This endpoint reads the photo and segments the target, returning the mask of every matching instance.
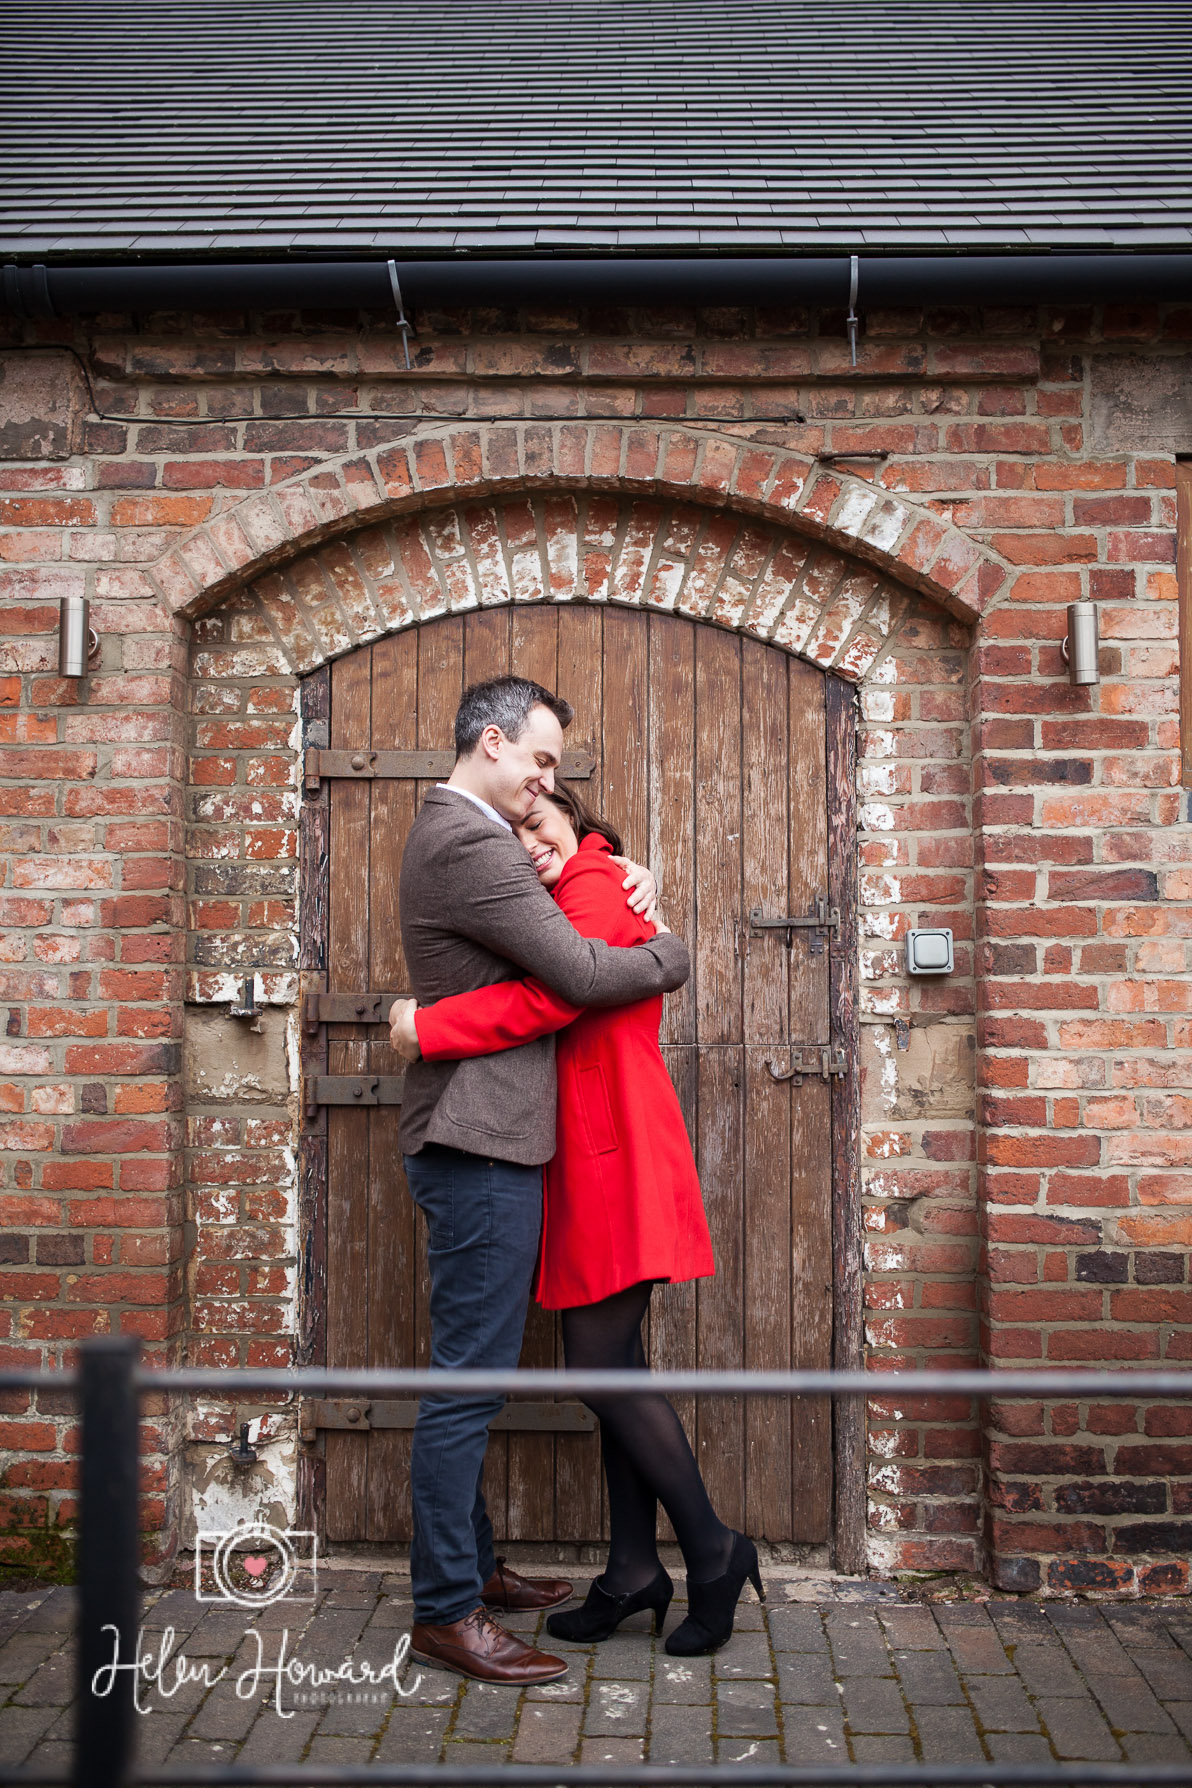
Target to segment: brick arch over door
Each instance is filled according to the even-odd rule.
[[[975,621],[1005,584],[1009,569],[994,553],[929,509],[801,454],[691,425],[651,427],[639,423],[577,422],[561,424],[516,423],[435,428],[356,456],[324,462],[268,492],[254,493],[176,541],[150,572],[169,611],[191,619],[209,611],[265,569],[280,566],[328,540],[397,516],[469,500],[558,490],[685,500],[785,527],[871,565],[965,621]]]
[[[599,603],[673,613],[753,635],[854,682],[861,681],[886,647],[908,605],[908,595],[877,570],[816,541],[729,511],[682,502],[586,493],[554,493],[459,503],[391,519],[325,542],[285,566],[258,576],[223,607],[224,627],[239,642],[254,644],[260,669],[303,674],[385,634],[450,615],[514,603]]]

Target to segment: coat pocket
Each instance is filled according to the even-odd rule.
[[[587,1127],[593,1154],[604,1154],[616,1151],[619,1145],[602,1067],[597,1064],[578,1070],[577,1081],[581,1107]]]
[[[492,1137],[522,1138],[536,1133],[553,1122],[557,1085],[553,1050],[546,1039],[511,1050],[460,1060],[455,1067],[441,1103],[442,1114],[450,1123]]]

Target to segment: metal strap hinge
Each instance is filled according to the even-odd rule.
[[[812,1046],[790,1052],[791,1066],[780,1072],[772,1060],[767,1060],[765,1064],[774,1081],[789,1082],[798,1087],[806,1077],[819,1077],[826,1081],[847,1074],[847,1064],[843,1048]]]
[[[303,1005],[303,1028],[307,1035],[314,1035],[323,1023],[374,1024],[387,1023],[389,1008],[396,999],[409,997],[405,992],[369,992],[364,993],[318,992],[307,995]]]
[[[365,1075],[309,1075],[304,1082],[304,1105],[306,1116],[311,1119],[317,1116],[320,1106],[347,1106],[366,1107],[401,1106],[403,1097],[404,1077],[400,1075]]]
[[[299,1408],[299,1437],[305,1445],[313,1445],[319,1429],[364,1432],[383,1429],[411,1429],[414,1425],[419,1407],[418,1400],[374,1400],[350,1399],[302,1399]],[[508,1402],[490,1424],[491,1431],[512,1432],[552,1432],[583,1433],[593,1431],[596,1424],[594,1414],[578,1401],[515,1401]]]
[[[444,780],[450,776],[456,760],[453,750],[340,750],[309,746],[304,756],[304,789],[311,794],[317,793],[322,779],[373,780]],[[590,780],[595,768],[595,759],[589,753],[564,752],[559,773],[568,780]]]

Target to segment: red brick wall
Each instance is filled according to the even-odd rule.
[[[836,523],[897,584],[985,590],[977,629],[914,595],[890,641],[851,668],[864,673],[860,859],[865,987],[865,1195],[869,1363],[1181,1361],[1188,1347],[1187,837],[1176,776],[1172,459],[1093,445],[1096,364],[1135,345],[1183,361],[1189,312],[871,315],[856,378],[833,319],[754,314],[422,317],[412,379],[395,334],[379,319],[106,319],[94,330],[42,325],[22,339],[73,344],[90,362],[103,419],[82,419],[71,459],[6,468],[0,498],[0,798],[6,851],[0,1109],[6,1361],[58,1359],[78,1334],[119,1327],[213,1363],[284,1358],[294,1294],[293,1099],[195,1099],[182,1134],[183,999],[226,999],[247,933],[275,1001],[292,998],[295,663],[254,592],[221,603],[192,629],[170,610],[257,556],[292,554],[283,527],[331,530],[352,492],[390,481],[436,415],[644,418],[708,437],[685,472],[691,500],[788,517],[799,535]],[[1006,1586],[1183,1587],[1191,1470],[1180,1411],[1127,1405],[994,1407],[984,1431],[965,1399],[888,1400],[871,1409],[871,1558],[882,1569],[979,1566],[986,1553]],[[69,1517],[70,1416],[12,1399],[4,1431],[10,1554]],[[408,510],[498,470],[504,483],[562,478],[573,438],[544,420],[525,434],[480,420],[471,430],[481,475],[428,442],[407,472]],[[103,664],[81,687],[55,676],[57,598],[73,590],[91,595]],[[1066,603],[1084,594],[1101,602],[1103,683],[1072,691],[1058,656]],[[898,945],[917,920],[954,926],[958,972],[945,982],[907,982]],[[670,460],[649,432],[607,428],[623,484],[646,493]],[[889,453],[779,491],[774,450]],[[858,478],[871,478],[908,505],[844,524]],[[364,551],[348,530],[308,560],[341,604],[335,556]],[[931,534],[932,573],[916,557],[920,513],[948,519],[965,536]],[[256,490],[277,495],[266,519],[225,517]],[[147,1466],[164,1497],[166,1433]],[[226,1434],[226,1418],[198,1416],[192,1434]],[[599,442],[568,474],[580,485],[595,468]],[[347,483],[311,476],[348,458]],[[976,1022],[977,1104],[966,1080]],[[867,631],[854,614],[839,645]]]

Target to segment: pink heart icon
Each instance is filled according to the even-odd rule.
[[[244,1568],[253,1578],[260,1578],[267,1569],[267,1558],[262,1555],[253,1555],[243,1558]]]

